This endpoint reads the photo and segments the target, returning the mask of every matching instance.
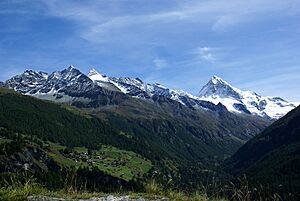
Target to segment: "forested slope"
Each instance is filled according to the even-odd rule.
[[[261,133],[249,141],[236,152],[227,162],[229,169],[233,174],[238,175],[246,173],[251,183],[255,185],[261,185],[259,184],[267,185],[275,191],[288,193],[293,192],[299,193],[300,179],[300,107],[297,107],[282,118],[275,122]]]

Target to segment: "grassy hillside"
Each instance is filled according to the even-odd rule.
[[[123,149],[131,150],[141,154],[153,160],[164,158],[174,160],[179,163],[191,162],[196,159],[198,160],[204,157],[218,156],[219,152],[219,147],[210,146],[209,138],[205,143],[205,139],[201,140],[194,140],[201,137],[206,137],[204,133],[204,127],[202,130],[203,136],[197,136],[191,135],[191,132],[197,134],[198,130],[190,131],[184,125],[175,123],[171,119],[141,120],[129,119],[109,112],[105,113],[108,118],[108,122],[82,112],[74,108],[45,101],[11,92],[7,92],[7,89],[0,92],[0,126],[9,130],[35,136],[45,141],[48,140],[69,147],[77,147],[84,146],[84,147],[97,149],[101,144],[114,146]]]
[[[111,143],[117,145],[119,141],[124,142],[130,141],[125,137],[119,135],[117,131],[107,124],[100,120],[84,114],[76,109],[40,100],[8,91],[4,89],[0,89],[0,126],[17,132],[21,132],[32,135],[35,135],[42,139],[46,139],[54,142],[58,142],[63,145],[74,146],[79,146],[83,145],[89,147],[95,147],[102,143]]]
[[[9,90],[0,89],[0,198],[11,200],[16,198],[15,193],[27,195],[36,193],[29,191],[32,187],[27,187],[28,181],[37,182],[50,190],[61,189],[74,192],[83,191],[100,191],[108,192],[124,190],[146,191],[152,194],[158,194],[179,200],[201,199],[210,200],[206,197],[198,194],[193,196],[175,192],[169,189],[183,190],[187,192],[203,191],[214,197],[230,196],[240,190],[233,187],[231,191],[217,187],[223,183],[219,163],[246,140],[246,136],[242,131],[249,129],[261,129],[268,123],[245,116],[230,115],[226,111],[215,113],[211,113],[207,111],[195,111],[176,105],[165,104],[164,99],[160,103],[152,102],[148,103],[137,100],[139,105],[138,114],[132,102],[123,102],[124,105],[106,106],[95,108],[78,109],[68,106],[40,100],[13,92]],[[44,193],[48,190],[38,188],[37,192]],[[234,196],[239,197],[240,193]]]
[[[121,150],[131,151],[123,154],[130,156],[131,152],[137,153],[153,164],[152,172],[156,178],[174,187],[189,190],[196,189],[206,183],[208,173],[213,176],[218,170],[218,164],[226,157],[230,156],[243,142],[249,138],[249,131],[254,133],[265,127],[268,122],[246,116],[236,116],[224,110],[216,113],[202,110],[196,111],[183,106],[176,102],[168,99],[159,99],[155,102],[149,102],[131,98],[119,100],[119,105],[105,105],[95,108],[91,107],[79,110],[71,106],[57,104],[18,94],[6,89],[0,89],[0,126],[10,131],[30,136],[35,136],[45,142],[50,141],[69,148],[82,147],[99,151],[99,145],[109,145]],[[117,169],[112,168],[110,164],[97,164],[119,178],[123,173],[119,174]],[[122,176],[127,180],[134,176],[128,172]],[[58,160],[74,165],[71,161],[57,157]]]
[[[1,89],[0,95],[0,170],[2,181],[6,181],[5,176],[14,175],[20,179],[26,168],[34,178],[50,188],[58,188],[64,185],[70,175],[76,174],[76,182],[83,185],[84,183],[91,188],[104,188],[118,190],[122,185],[131,188],[130,181],[138,179],[142,179],[152,166],[151,161],[137,153],[127,150],[126,147],[134,146],[135,142],[103,121],[99,119],[86,114],[74,108],[67,106],[39,100],[31,97],[18,94],[9,90]],[[78,147],[89,152],[82,154]],[[3,185],[8,182],[0,182]]]
[[[116,105],[100,105],[96,108],[80,108],[88,113],[99,117],[115,127],[138,138],[150,140],[160,139],[157,143],[162,143],[156,148],[167,146],[171,146],[169,150],[174,150],[177,152],[186,152],[181,155],[176,158],[190,158],[194,162],[196,156],[199,159],[215,157],[223,158],[231,155],[244,143],[257,133],[265,128],[271,122],[248,115],[239,115],[233,114],[226,110],[217,111],[197,110],[184,106],[177,102],[163,97],[157,97],[157,101],[130,98],[122,100]],[[191,150],[186,150],[187,146]],[[156,135],[156,138],[151,137]]]
[[[121,150],[115,147],[105,145],[101,146],[98,150],[90,150],[85,147],[75,147],[71,149],[65,151],[66,147],[57,145],[53,143],[49,143],[49,148],[50,152],[48,152],[49,156],[58,164],[62,166],[66,166],[70,167],[73,166],[78,168],[81,167],[85,167],[89,168],[96,167],[100,170],[103,171],[112,176],[129,181],[135,178],[140,178],[151,169],[152,165],[151,161],[131,151]]]

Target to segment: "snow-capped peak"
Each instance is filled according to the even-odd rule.
[[[158,83],[154,84],[146,83],[138,78],[118,77],[120,78],[111,77],[101,74],[92,67],[87,76],[73,66],[69,66],[68,68],[61,71],[56,71],[49,75],[47,73],[28,70],[21,75],[17,75],[6,81],[3,85],[25,94],[56,101],[69,101],[76,97],[80,97],[79,94],[85,97],[86,90],[89,90],[88,96],[93,89],[98,94],[99,86],[107,90],[122,92],[133,97],[145,99],[155,99],[162,96],[171,99],[189,107],[196,109],[200,108],[211,109],[221,104],[226,107],[228,111],[239,113],[245,113],[274,119],[278,119],[294,108],[296,104],[290,103],[279,97],[264,97],[250,91],[244,91],[234,87],[226,81],[215,75],[207,83],[200,91],[198,96],[194,96],[184,91],[171,89]]]
[[[88,76],[90,76],[99,74],[101,73],[98,73],[96,69],[92,68],[91,68],[88,74]]]
[[[76,79],[81,76],[83,75],[85,75],[78,70],[78,69],[71,65],[72,66],[70,66],[66,69],[62,70],[64,71],[56,72],[58,75],[56,76],[60,79],[62,79],[66,81],[68,80],[69,81]]]
[[[279,118],[284,115],[295,107],[295,105],[289,103],[281,98],[277,97],[264,97],[259,95],[254,92],[248,91],[244,91],[234,87],[224,80],[217,76],[213,76],[205,86],[200,90],[199,95],[199,99],[209,101],[215,104],[221,103],[230,111],[240,113],[245,113],[252,114],[264,117],[268,117],[274,119]]]
[[[211,81],[213,84],[222,83],[220,84],[225,84],[230,85],[228,83],[221,78],[215,75],[210,79],[210,83]]]
[[[239,90],[230,85],[230,84],[219,77],[217,76],[213,76],[205,86],[203,86],[199,93],[199,97],[215,97],[213,98],[222,97],[231,97],[237,99],[241,98],[240,97]]]
[[[98,72],[93,67],[89,72],[87,76],[88,76],[91,80],[96,81],[108,82],[109,80],[109,78],[105,75],[103,75]]]
[[[76,69],[76,67],[72,65],[70,65],[67,70],[72,71],[70,70]]]

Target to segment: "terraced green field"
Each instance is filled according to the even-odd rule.
[[[65,147],[54,143],[50,143],[50,151],[48,153],[49,156],[59,164],[63,166],[88,167],[96,167],[112,176],[124,179],[124,180],[128,181],[134,178],[140,178],[151,169],[152,165],[151,161],[131,151],[122,150],[111,146],[103,146],[98,150],[87,151],[89,150],[84,147],[77,147],[73,148],[71,153],[61,154]]]

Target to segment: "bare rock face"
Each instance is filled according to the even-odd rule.
[[[30,196],[26,199],[29,201],[165,201],[169,200],[165,198],[152,200],[141,198],[131,198],[128,196],[112,196],[100,197],[96,197],[88,199],[71,199],[57,198],[45,196]]]

